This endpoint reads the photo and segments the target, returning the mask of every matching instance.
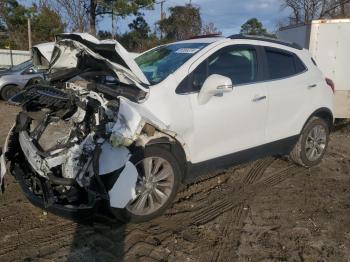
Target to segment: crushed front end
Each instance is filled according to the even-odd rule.
[[[71,217],[86,217],[94,212],[96,208],[107,203],[112,208],[124,208],[135,196],[135,186],[138,174],[136,168],[129,160],[131,155],[128,147],[134,142],[136,134],[140,133],[144,125],[141,118],[133,110],[125,104],[121,106],[121,99],[106,99],[103,94],[82,87],[72,83],[67,83],[65,88],[59,89],[53,86],[40,84],[31,87],[13,98],[13,102],[21,104],[22,110],[18,115],[14,126],[11,130],[5,145],[1,160],[1,182],[4,187],[3,179],[6,169],[16,178],[28,199],[34,204],[55,213]],[[124,118],[129,114],[134,114],[130,122]]]

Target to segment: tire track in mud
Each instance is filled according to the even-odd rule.
[[[223,219],[221,224],[224,226],[219,234],[221,234],[217,241],[218,245],[214,247],[214,251],[210,254],[209,260],[207,256],[203,256],[201,260],[206,260],[211,262],[220,261],[227,261],[228,256],[232,259],[234,258],[234,254],[231,253],[232,247],[234,244],[233,240],[236,239],[238,235],[237,228],[239,228],[243,221],[245,217],[245,211],[244,204],[240,204],[223,215]]]
[[[211,197],[200,211],[196,213],[191,217],[194,224],[197,225],[205,224],[213,220],[222,214],[241,204],[243,202],[250,197],[251,190],[249,190],[254,183],[261,178],[266,170],[276,160],[273,158],[269,158],[256,161],[250,169],[236,185],[229,185],[224,189],[220,192],[218,192]]]
[[[266,170],[276,160],[272,159],[267,159],[256,163],[242,180],[243,188],[239,195],[246,194],[246,197],[242,197],[241,201],[238,200],[236,204],[231,200],[227,199],[215,204],[213,208],[209,207],[194,215],[193,219],[196,224],[203,225],[208,223],[222,214],[223,219],[220,224],[224,226],[218,235],[223,236],[217,241],[218,244],[208,261],[214,262],[227,261],[228,258],[233,259],[237,256],[234,251],[236,246],[239,245],[240,234],[243,227],[243,223],[248,215],[249,211],[249,206],[245,203],[250,201],[260,192],[264,191],[280,183],[299,172],[305,171],[305,168],[299,167],[294,165],[290,165],[280,170],[274,172],[270,175],[266,177],[263,177]],[[204,260],[208,260],[207,255],[201,259]]]
[[[288,166],[283,162],[282,168],[278,168],[276,172],[265,172],[270,166],[283,161],[269,158],[257,161],[247,166],[209,177],[193,184],[182,191],[170,212],[148,223],[133,225],[111,226],[104,224],[96,226],[88,226],[76,231],[76,223],[59,223],[54,226],[45,227],[45,233],[39,228],[35,228],[26,232],[19,232],[9,237],[13,240],[3,242],[0,253],[0,259],[10,257],[19,259],[24,257],[17,249],[25,250],[25,246],[31,240],[33,248],[41,249],[32,253],[31,257],[38,258],[49,258],[55,260],[55,253],[40,253],[43,247],[54,250],[69,261],[79,261],[79,258],[93,254],[95,258],[102,258],[106,261],[139,261],[146,260],[165,261],[171,259],[174,251],[174,239],[181,238],[187,246],[178,251],[185,257],[201,258],[201,261],[225,261],[229,258],[234,258],[243,225],[249,211],[249,202],[254,196],[263,190],[276,185],[295,173],[297,166]],[[203,245],[196,247],[194,243],[200,242],[200,226],[205,225],[213,221],[220,216],[219,231],[216,235],[217,241],[206,249],[213,251],[204,257]],[[72,238],[76,242],[83,242],[72,250]],[[198,249],[192,252],[188,246],[191,246]],[[16,242],[15,238],[23,238]]]
[[[193,185],[182,191],[180,196],[175,204],[176,208],[172,208],[166,215],[156,220],[150,225],[145,225],[131,226],[126,230],[125,247],[125,251],[124,256],[130,258],[131,262],[135,256],[148,257],[155,260],[167,260],[169,254],[164,251],[164,246],[171,241],[175,235],[180,235],[191,228],[206,225],[220,216],[223,217],[219,224],[224,225],[220,234],[220,238],[209,260],[212,261],[226,261],[228,257],[234,257],[233,250],[235,244],[233,240],[240,238],[241,229],[249,211],[249,201],[255,197],[258,193],[276,185],[296,173],[296,171],[304,169],[293,165],[287,166],[285,161],[269,158],[254,162],[251,166],[248,171],[242,174],[237,181],[231,181],[232,172],[227,173],[214,177],[208,178]],[[284,166],[271,173],[266,174],[266,170],[275,163]],[[197,203],[201,203],[198,207],[190,208],[190,206]],[[208,261],[208,255],[201,260]],[[198,253],[198,257],[202,257],[202,254]],[[218,184],[218,180],[223,182]],[[148,256],[152,253],[152,257]],[[234,185],[237,182],[238,186]]]
[[[0,242],[1,247],[0,252],[0,258],[13,255],[15,255],[11,253],[18,253],[17,251],[23,246],[27,245],[29,243],[36,245],[49,245],[58,240],[62,243],[68,242],[64,239],[69,240],[76,230],[76,225],[71,223],[62,223],[50,227],[46,227],[44,232],[41,227],[36,227],[28,230],[24,232],[22,231],[16,231],[16,233],[10,235],[6,235]],[[59,230],[60,228],[64,228],[64,230]],[[15,238],[18,240],[11,240]]]

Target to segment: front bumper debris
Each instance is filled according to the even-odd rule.
[[[59,205],[61,204],[50,203],[49,206],[47,202],[49,201],[43,193],[43,197],[40,197],[34,194],[28,187],[24,178],[24,171],[19,165],[15,165],[11,173],[15,178],[18,182],[24,194],[29,201],[34,205],[40,208],[57,215],[71,219],[78,220],[87,219],[93,216],[95,210],[98,206],[98,201],[94,201],[94,203],[90,206],[81,207],[67,206]],[[48,190],[47,185],[42,183],[43,192]]]

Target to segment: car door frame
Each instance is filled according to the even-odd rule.
[[[264,50],[262,46],[254,44],[245,44],[237,43],[239,44],[231,43],[221,47],[217,46],[216,48],[220,48],[215,51],[211,53],[204,55],[207,57],[202,61],[185,77],[182,80],[175,90],[176,95],[186,95],[200,92],[200,90],[190,91],[186,91],[186,85],[187,87],[192,80],[193,82],[193,75],[196,70],[202,63],[206,61],[208,64],[208,60],[211,56],[223,51],[223,49],[233,46],[242,47],[242,48],[247,47],[252,47],[256,50],[257,60],[258,61],[257,68],[258,66],[257,75],[257,80],[251,84],[259,83],[265,81],[266,77],[266,73],[264,67],[265,66],[263,54]],[[194,64],[195,64],[197,60],[196,59],[189,67],[190,70],[192,66]],[[248,85],[246,84],[240,84],[243,85]],[[241,86],[239,85],[234,85],[237,86]]]
[[[271,86],[269,89],[268,83],[272,82],[283,81],[281,80],[287,81],[292,78],[300,76],[308,72],[309,70],[307,66],[304,62],[298,55],[298,54],[290,50],[288,50],[282,47],[274,46],[261,46],[262,50],[263,61],[265,73],[265,81],[267,84],[267,92],[270,99],[269,104],[269,108],[274,101],[271,101]],[[305,68],[305,70],[301,72],[296,73],[292,75],[274,79],[271,79],[270,74],[270,70],[269,70],[267,54],[266,55],[267,50],[270,50],[284,54],[292,55],[294,59],[294,63],[296,63],[295,59],[299,59]],[[270,134],[269,121],[267,121],[267,127],[266,125],[267,135],[267,143],[281,143],[281,152],[278,154],[289,154],[289,153],[297,142],[300,134],[296,130],[292,132],[286,136],[282,135],[276,135],[275,138],[270,139]],[[298,122],[302,121],[304,123],[308,116],[301,116]],[[286,119],[288,119],[292,116],[285,116]],[[305,87],[306,89],[307,84],[306,82]],[[296,123],[292,124],[296,126]],[[282,146],[284,148],[282,151]],[[283,123],[280,125],[283,126]],[[268,111],[270,111],[270,107]]]
[[[197,163],[193,163],[189,161],[187,164],[187,181],[193,181],[199,176],[203,175],[216,170],[225,169],[232,166],[245,162],[258,159],[259,158],[265,156],[268,151],[264,149],[265,139],[263,144],[256,147],[251,148],[218,157],[201,162]],[[176,95],[188,95],[201,92],[198,90],[187,90],[184,87],[189,85],[193,79],[193,75],[197,68],[202,65],[203,62],[207,61],[212,56],[222,51],[226,48],[235,46],[238,48],[254,48],[256,52],[257,66],[257,77],[256,81],[249,83],[236,85],[236,86],[256,84],[265,82],[266,76],[266,72],[264,68],[264,63],[262,53],[264,48],[255,43],[244,43],[246,44],[238,43],[231,43],[218,48],[218,49],[206,55],[206,57],[202,60],[196,66],[180,83],[177,87],[175,91]],[[191,67],[196,61],[195,60],[189,68],[190,71]]]

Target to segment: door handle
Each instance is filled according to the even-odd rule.
[[[317,84],[312,84],[308,86],[309,89],[317,87]]]
[[[264,100],[268,97],[264,96],[255,96],[252,100],[253,102],[257,102],[263,100]]]

